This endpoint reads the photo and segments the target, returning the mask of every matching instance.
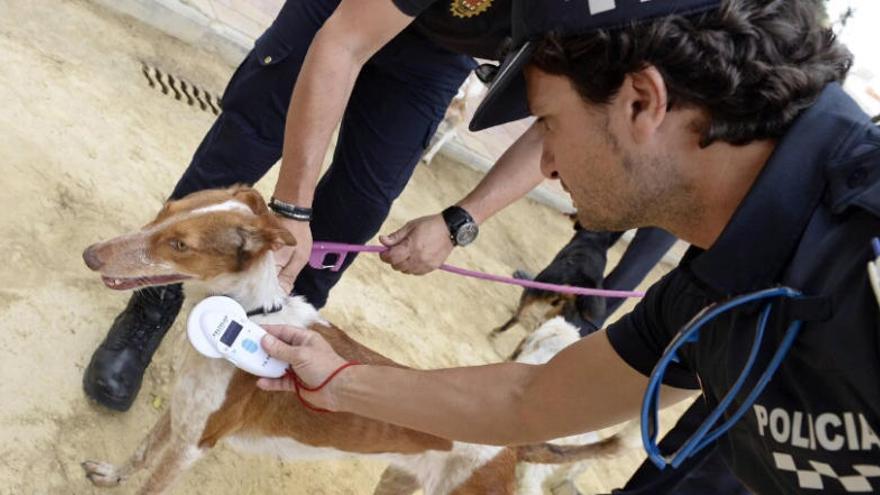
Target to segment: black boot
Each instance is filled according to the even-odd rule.
[[[116,317],[105,339],[95,351],[83,377],[83,386],[86,394],[100,404],[114,410],[125,411],[129,409],[140,389],[144,373],[161,341],[180,311],[184,297],[181,283],[166,286],[146,288],[134,292],[125,310]]]

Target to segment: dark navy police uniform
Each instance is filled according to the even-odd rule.
[[[679,267],[654,286],[633,312],[607,330],[612,345],[626,362],[647,376],[672,338],[701,308],[728,297],[780,285],[791,287],[811,297],[810,304],[793,304],[772,314],[765,338],[777,344],[792,319],[804,319],[803,329],[773,379],[745,416],[717,444],[733,471],[756,493],[772,495],[787,493],[879,493],[880,485],[880,314],[865,268],[873,256],[869,243],[880,231],[880,131],[836,83],[831,85],[792,125],[717,241],[708,250],[690,249]],[[719,317],[702,330],[698,342],[684,346],[679,365],[666,374],[667,385],[696,388],[698,381],[709,409],[719,402],[738,376],[751,345],[758,308],[745,307]],[[772,344],[761,359],[776,349]]]

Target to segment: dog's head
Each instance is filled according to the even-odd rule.
[[[590,288],[602,289],[604,284],[604,274],[607,258],[607,250],[615,238],[613,233],[588,231],[575,223],[575,234],[566,246],[562,248],[549,265],[533,279],[539,282]],[[537,306],[543,314],[539,321],[545,321],[556,316],[561,316],[587,333],[595,330],[594,322],[604,320],[606,308],[606,299],[599,297],[562,294],[534,289],[526,289],[522,294],[520,306]]]
[[[172,283],[190,279],[206,281],[216,277],[245,271],[270,250],[286,245],[295,245],[296,241],[290,233],[280,225],[258,192],[250,187],[236,186],[231,188],[197,192],[180,200],[167,202],[154,220],[135,232],[90,246],[83,253],[84,261],[90,269],[100,272],[105,285],[113,289],[121,290]]]

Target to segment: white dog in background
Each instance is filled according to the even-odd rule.
[[[472,73],[462,85],[450,104],[443,120],[439,125],[428,147],[421,160],[426,165],[430,164],[439,151],[457,135],[463,124],[466,124],[468,113],[468,101],[477,101],[486,90],[486,86]]]

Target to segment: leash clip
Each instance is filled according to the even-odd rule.
[[[341,268],[347,254],[343,251],[331,249],[325,246],[315,246],[312,250],[309,260],[309,266],[315,269],[322,270],[329,269],[334,272],[338,272]],[[329,264],[325,261],[328,255],[337,255],[336,262],[332,264]]]
[[[371,252],[379,253],[388,249],[383,246],[371,246],[357,245],[329,242],[314,242],[309,260],[309,266],[315,269],[322,270],[328,269],[334,272],[338,272],[342,267],[348,253]],[[327,263],[327,255],[336,255],[336,259],[335,263]]]

